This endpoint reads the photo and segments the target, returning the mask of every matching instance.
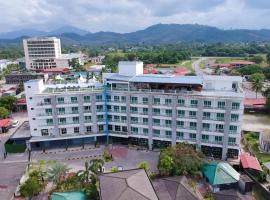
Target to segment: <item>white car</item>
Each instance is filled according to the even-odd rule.
[[[19,123],[19,121],[18,120],[14,120],[12,123],[12,127],[17,127]]]

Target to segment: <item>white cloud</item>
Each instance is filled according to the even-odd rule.
[[[142,29],[153,24],[162,23],[196,23],[217,26],[223,28],[270,28],[270,21],[268,20],[270,16],[270,0],[264,0],[198,0],[7,0],[0,0],[0,5],[1,9],[0,16],[0,32],[6,32],[12,30],[29,28],[49,30],[65,25],[71,25],[94,32],[100,31],[128,32]]]

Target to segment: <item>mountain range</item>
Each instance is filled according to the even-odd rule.
[[[207,43],[222,42],[266,42],[270,41],[270,30],[268,29],[253,30],[245,29],[224,30],[216,27],[194,24],[156,24],[145,29],[129,33],[101,32],[92,33],[72,26],[67,26],[51,31],[40,31],[32,29],[27,29],[4,33],[0,33],[0,44],[16,43],[21,42],[23,38],[38,36],[56,36],[61,39],[62,43],[69,44],[86,44],[90,45],[113,44],[127,44],[142,43],[151,44],[170,43],[193,42],[203,42]]]

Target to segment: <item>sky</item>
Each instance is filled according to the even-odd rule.
[[[23,29],[35,29],[49,31],[64,26],[74,26],[91,32],[108,31],[124,33],[143,29],[149,26],[160,23],[195,24],[200,24],[214,26],[224,29],[237,29],[242,28],[253,29],[270,28],[270,0],[0,0],[0,32],[6,32]]]

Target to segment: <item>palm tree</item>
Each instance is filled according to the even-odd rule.
[[[256,73],[252,75],[251,76],[250,80],[251,79],[252,90],[256,92],[256,100],[257,98],[257,93],[261,91],[263,87],[263,84],[265,77],[263,74],[259,73]]]
[[[67,173],[70,169],[67,165],[59,162],[56,162],[52,167],[48,169],[47,173],[48,179],[53,181],[55,183],[59,183],[61,178],[62,177],[66,176]]]
[[[104,164],[104,161],[101,159],[94,159],[89,162],[90,163],[90,167],[89,165],[91,171],[96,175],[102,173],[102,168]]]

